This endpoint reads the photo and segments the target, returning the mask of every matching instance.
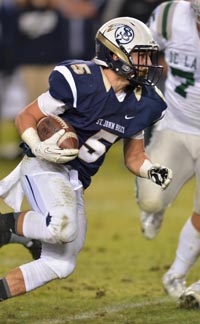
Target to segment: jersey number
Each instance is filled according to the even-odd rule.
[[[179,94],[180,95],[185,98],[187,97],[187,93],[186,89],[190,86],[194,86],[194,73],[190,72],[185,72],[178,69],[172,68],[171,69],[172,75],[177,76],[181,78],[185,79],[185,82],[183,82],[178,86],[175,88],[175,92]]]
[[[83,160],[88,163],[90,163],[94,162],[100,157],[105,154],[106,150],[106,145],[102,141],[106,141],[110,143],[114,143],[118,136],[115,135],[108,132],[104,130],[101,130],[87,140],[84,145],[82,145],[79,151],[79,158]]]
[[[91,74],[91,70],[90,69],[86,64],[82,63],[80,64],[75,64],[71,65],[71,67],[75,73],[80,75],[85,74]]]
[[[79,158],[88,163],[90,163],[94,162],[103,155],[105,154],[106,150],[106,145],[103,143],[106,141],[112,144],[119,137],[115,135],[103,130],[101,130],[87,140],[84,145],[83,144],[79,150]],[[87,65],[83,63],[84,64],[75,64],[71,65],[71,67],[76,74],[91,74],[91,70],[90,69]]]

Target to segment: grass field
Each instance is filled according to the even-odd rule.
[[[140,233],[139,210],[135,202],[134,189],[134,177],[124,168],[121,151],[121,145],[117,144],[110,153],[104,165],[85,194],[88,219],[88,232],[85,247],[79,256],[75,272],[67,279],[57,280],[26,295],[8,300],[0,305],[0,324],[55,324],[76,323],[97,324],[101,323],[108,324],[112,323],[119,324],[200,324],[200,310],[191,311],[180,309],[178,305],[167,297],[163,291],[161,280],[162,276],[174,258],[179,232],[182,226],[191,213],[195,183],[193,179],[183,189],[174,203],[167,211],[162,230],[156,239],[152,241],[145,240]],[[29,254],[22,246],[15,244],[3,247],[0,251],[1,261],[0,275],[4,275],[9,270],[32,259]],[[10,162],[0,161],[0,178],[7,174],[16,162]],[[199,261],[192,269],[188,277],[188,284],[199,279]],[[1,211],[9,210],[1,201]]]

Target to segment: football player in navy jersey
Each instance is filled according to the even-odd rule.
[[[16,124],[23,141],[26,155],[14,171],[0,182],[0,196],[17,212],[6,214],[2,214],[0,218],[0,237],[10,232],[26,237],[42,241],[42,250],[40,259],[24,264],[8,273],[5,277],[0,280],[0,300],[4,300],[30,291],[56,278],[64,278],[70,275],[75,268],[77,256],[83,246],[86,233],[86,221],[83,194],[84,190],[89,186],[92,177],[103,163],[106,154],[112,145],[123,138],[124,143],[124,159],[126,167],[135,175],[149,179],[159,185],[164,189],[170,184],[172,177],[172,171],[166,167],[154,164],[145,153],[143,139],[143,130],[161,118],[163,113],[166,108],[166,104],[155,85],[158,79],[162,68],[152,61],[158,52],[158,46],[153,40],[149,28],[141,22],[133,18],[121,17],[112,20],[104,24],[98,31],[96,35],[96,57],[91,61],[65,61],[55,67],[49,78],[49,90],[42,94],[16,116]],[[62,149],[58,147],[58,140],[63,134],[64,130],[60,130],[47,140],[41,142],[38,135],[36,126],[39,120],[48,115],[58,115],[69,121],[75,129],[79,139],[79,149]],[[25,193],[32,210],[20,212],[21,200]]]

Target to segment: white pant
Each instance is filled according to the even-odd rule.
[[[149,213],[155,213],[164,210],[175,198],[185,183],[194,176],[196,175],[197,185],[194,202],[194,211],[200,214],[200,136],[175,132],[170,130],[160,131],[155,130],[152,136],[150,143],[146,149],[147,153],[152,161],[153,162],[157,162],[172,169],[173,173],[173,178],[171,183],[168,188],[164,191],[157,185],[146,179],[137,177],[136,185],[137,197],[138,203],[141,209]]]
[[[20,267],[23,274],[27,292],[53,279],[66,277],[74,270],[77,256],[84,244],[86,232],[86,222],[82,183],[78,179],[76,170],[71,170],[65,166],[51,163],[33,158],[26,158],[22,161],[21,172],[21,179],[23,188],[32,210],[26,214],[24,221],[23,228],[24,235],[33,239],[38,239],[42,241],[42,253],[40,259],[27,264]]]

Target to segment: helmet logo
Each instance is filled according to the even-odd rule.
[[[127,44],[131,42],[133,40],[134,36],[134,32],[129,26],[125,25],[122,25],[116,29],[115,33],[115,37],[117,41],[121,44]]]

